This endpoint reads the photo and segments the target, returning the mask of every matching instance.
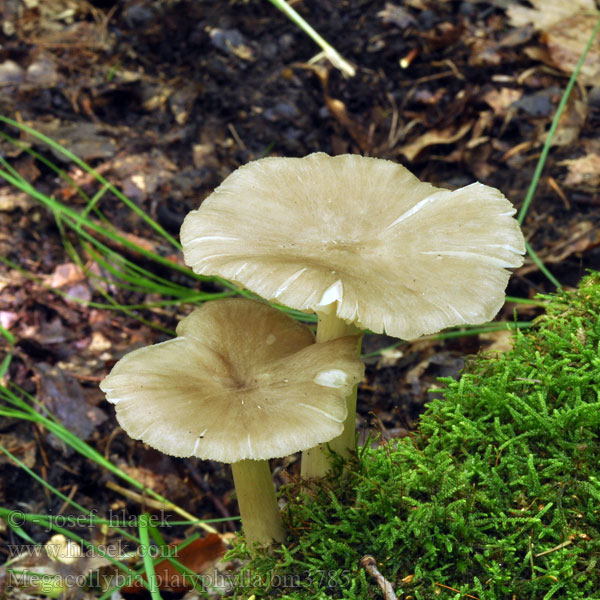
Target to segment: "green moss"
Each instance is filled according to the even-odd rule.
[[[374,556],[383,575],[395,585],[398,598],[430,599],[475,597],[482,599],[600,599],[600,274],[585,277],[577,291],[549,297],[550,305],[533,330],[517,334],[514,349],[500,356],[480,355],[473,359],[458,382],[446,379],[442,397],[430,404],[416,435],[375,449],[364,448],[350,466],[349,475],[325,482],[315,498],[309,499],[292,487],[288,491],[287,523],[292,533],[288,546],[251,560],[241,576],[238,597],[280,596],[305,600],[325,598],[383,598],[383,593],[358,564],[365,554]]]

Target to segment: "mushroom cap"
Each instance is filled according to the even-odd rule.
[[[264,459],[285,456],[330,440],[342,433],[347,410],[345,398],[362,377],[364,366],[358,355],[358,336],[351,336],[317,345],[310,330],[287,315],[261,302],[238,298],[212,301],[195,310],[178,324],[176,338],[151,346],[138,349],[124,356],[100,384],[108,400],[116,405],[117,420],[128,434],[167,454],[178,456],[191,456],[231,463],[246,459]]]
[[[250,163],[234,171],[183,223],[181,234],[185,262],[198,274],[217,275],[243,286],[262,297],[302,311],[325,312],[335,310],[336,316],[359,327],[409,340],[454,325],[483,323],[492,319],[504,303],[504,292],[510,273],[505,269],[522,265],[525,248],[513,205],[496,189],[477,183],[450,192],[420,181],[404,167],[390,161],[353,155],[330,156],[317,152],[303,158],[265,158]]]

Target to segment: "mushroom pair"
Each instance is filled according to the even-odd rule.
[[[262,303],[241,299],[217,300],[201,307],[180,323],[177,338],[127,354],[100,385],[117,408],[117,418],[127,433],[166,453],[231,462],[246,537],[251,543],[282,539],[283,533],[267,459],[303,450],[302,473],[308,477],[324,476],[330,465],[321,444],[331,440],[332,449],[343,454],[355,446],[356,387],[364,368],[358,354],[361,329],[410,340],[454,325],[487,323],[502,306],[510,268],[521,265],[525,247],[512,204],[496,189],[476,183],[452,192],[421,182],[405,168],[390,161],[351,155],[335,156],[317,153],[301,158],[263,158],[237,169],[183,222],[181,237],[185,261],[198,274],[224,277],[270,301],[319,316],[315,343],[309,329]]]
[[[409,340],[455,325],[485,323],[493,318],[502,306],[510,268],[522,265],[525,246],[512,204],[496,189],[477,183],[450,192],[420,181],[404,167],[390,161],[353,155],[330,156],[319,152],[303,158],[263,158],[236,169],[183,223],[181,235],[185,262],[198,274],[226,278],[270,301],[318,315],[317,342],[324,342],[365,330]],[[343,433],[331,442],[332,449],[342,454],[355,446],[356,389],[347,396],[347,415]],[[319,447],[304,453],[301,472],[308,477],[323,476],[330,466],[326,455]]]
[[[345,398],[362,376],[364,367],[357,354],[358,337],[346,337],[316,345],[310,329],[265,303],[238,298],[212,301],[195,310],[178,324],[176,338],[131,352],[122,358],[100,385],[108,400],[116,405],[117,420],[128,434],[167,454],[180,457],[194,456],[232,464],[233,475],[246,541],[263,545],[283,540],[284,532],[268,462],[269,458],[285,456],[329,440],[341,433],[346,415]]]

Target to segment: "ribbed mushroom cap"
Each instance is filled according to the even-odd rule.
[[[117,420],[128,434],[167,454],[178,456],[195,456],[229,463],[247,459],[264,459],[285,456],[330,440],[341,433],[347,412],[345,398],[362,376],[364,367],[357,353],[358,337],[350,336],[322,344],[315,344],[312,332],[288,316],[261,302],[243,299],[227,299],[208,302],[179,323],[175,339],[133,351],[122,358],[100,385],[108,400],[116,405]]]
[[[420,181],[404,167],[390,161],[353,155],[331,156],[319,152],[303,158],[266,158],[252,162],[234,171],[183,223],[181,234],[185,261],[197,274],[216,275],[240,284],[264,298],[300,310],[318,312],[334,302],[337,316],[362,328],[409,340],[453,325],[484,323],[493,318],[504,302],[504,292],[510,273],[505,269],[522,265],[525,246],[512,204],[496,189],[477,183],[451,192]]]

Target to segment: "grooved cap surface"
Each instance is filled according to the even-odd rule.
[[[175,456],[191,456],[231,463],[244,459],[266,459],[288,455],[330,440],[342,432],[347,410],[345,398],[362,377],[364,366],[357,352],[358,336],[350,336],[315,345],[312,331],[290,317],[264,303],[245,299],[226,299],[208,302],[180,322],[174,339],[133,351],[122,358],[100,385],[108,400],[115,404],[118,422],[128,434],[167,454]]]
[[[228,279],[267,299],[303,311],[323,311],[333,306],[338,317],[357,326],[409,340],[453,325],[485,323],[493,318],[504,302],[504,291],[510,275],[508,268],[521,266],[526,246],[511,203],[495,188],[476,183],[454,191],[444,190],[420,181],[404,167],[390,161],[353,155],[329,156],[320,152],[301,158],[264,158],[245,165],[233,172],[183,223],[181,235],[185,261],[196,273]]]

